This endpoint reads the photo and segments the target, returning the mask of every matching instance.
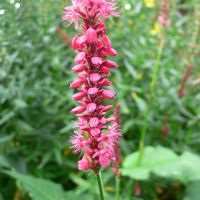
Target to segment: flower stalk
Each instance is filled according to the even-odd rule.
[[[100,171],[96,173],[97,180],[99,189],[100,199],[101,200],[105,200],[104,195],[103,182],[102,184],[101,172]]]

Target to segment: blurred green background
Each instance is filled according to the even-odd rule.
[[[180,200],[200,200],[200,174],[200,87],[199,30],[200,2],[196,0],[176,0],[170,1],[170,15],[171,25],[167,28],[163,29],[155,22],[159,14],[162,0],[125,0],[119,1],[120,18],[107,21],[108,32],[114,47],[118,52],[118,56],[114,59],[120,66],[112,72],[111,79],[117,95],[114,104],[119,103],[121,107],[121,118],[123,137],[121,141],[122,172],[121,193],[123,200]],[[71,153],[69,139],[73,132],[73,123],[75,116],[69,113],[75,104],[71,99],[74,90],[68,88],[69,83],[76,78],[70,70],[74,63],[75,52],[71,51],[70,42],[71,38],[76,34],[73,26],[66,28],[66,23],[61,21],[63,7],[69,5],[71,1],[53,0],[1,0],[0,5],[0,145],[0,200],[62,200],[67,199],[71,200],[80,198],[89,200],[98,199],[95,178],[89,173],[84,173],[77,170],[77,157]],[[158,74],[151,106],[148,103],[153,70],[157,64],[160,41],[164,38],[165,43],[160,60]],[[114,199],[114,176],[110,170],[106,168],[103,172],[103,179],[108,200]],[[141,142],[148,146],[145,151],[141,165],[136,166],[135,161],[138,148]],[[184,78],[190,65],[192,70],[184,86]],[[178,94],[182,84],[185,92],[181,98]],[[145,128],[147,137],[141,141],[141,134]],[[151,159],[152,165],[147,165]],[[175,175],[171,171],[176,171]]]

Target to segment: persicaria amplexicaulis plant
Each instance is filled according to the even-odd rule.
[[[112,83],[108,78],[111,69],[117,68],[117,64],[115,62],[105,59],[109,56],[117,56],[117,51],[113,47],[106,33],[105,20],[111,16],[120,16],[115,10],[117,7],[117,3],[113,0],[72,0],[73,5],[66,7],[64,11],[63,20],[67,20],[69,24],[74,23],[77,30],[79,27],[79,21],[82,21],[81,27],[82,33],[75,36],[72,40],[72,46],[74,50],[78,51],[75,60],[76,65],[72,68],[72,72],[77,73],[77,79],[70,84],[70,88],[76,88],[76,92],[72,97],[73,100],[77,101],[79,105],[77,107],[73,108],[71,112],[77,115],[78,120],[75,124],[76,127],[75,134],[71,139],[71,143],[73,144],[73,152],[76,153],[81,152],[81,158],[78,162],[78,170],[92,170],[97,173],[101,167],[108,167],[112,162],[114,166],[118,158],[116,146],[119,146],[120,132],[120,127],[114,116],[110,117],[105,116],[108,111],[112,108],[112,105],[104,105],[104,99],[113,99],[115,96],[115,92],[105,87],[112,85]]]
[[[164,27],[168,27],[170,25],[169,12],[169,0],[163,0],[159,16],[158,17],[158,21],[160,25]]]

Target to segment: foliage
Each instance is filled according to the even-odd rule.
[[[195,181],[200,179],[200,158],[196,155],[189,152],[185,152],[181,155],[176,154],[170,149],[159,146],[157,147],[146,146],[144,150],[144,154],[140,165],[137,165],[138,152],[136,152],[127,156],[123,164],[123,168],[121,170],[123,174],[128,176],[137,180],[146,180],[150,178],[151,172],[158,176],[164,177],[165,178],[169,178],[173,180],[177,180],[186,184],[191,181]]]
[[[70,48],[69,42],[73,35],[73,28],[65,29],[66,25],[61,22],[61,9],[71,1],[56,0],[18,1],[0,0],[0,13],[4,10],[4,14],[0,14],[0,133],[0,200],[20,199],[17,195],[18,187],[24,199],[30,199],[25,195],[30,192],[34,193],[35,188],[29,187],[36,181],[54,188],[56,196],[61,191],[66,194],[65,199],[81,198],[92,199],[97,199],[97,190],[92,188],[96,183],[94,177],[90,174],[77,172],[76,157],[72,154],[68,140],[72,133],[74,116],[69,113],[74,104],[71,99],[72,89],[68,89],[68,85],[74,78],[70,70],[74,63],[73,59],[74,55]],[[194,84],[199,78],[198,40],[196,40],[194,51],[191,44],[195,29],[194,10],[198,8],[199,2],[195,0],[188,1],[180,0],[171,1],[170,12],[171,26],[165,30],[165,44],[161,58],[155,92],[147,118],[147,133],[144,143],[151,146],[146,148],[141,166],[130,169],[129,177],[122,176],[122,199],[128,200],[133,199],[167,199],[172,199],[197,200],[199,195],[198,187],[200,142],[199,137],[200,122],[199,91],[199,85]],[[148,98],[153,69],[155,65],[160,38],[160,30],[155,28],[155,23],[159,10],[161,1],[157,0],[152,8],[146,7],[143,0],[119,0],[121,17],[108,23],[108,34],[111,38],[114,48],[118,50],[119,55],[117,59],[119,67],[112,75],[113,86],[117,93],[116,102],[120,102],[122,115],[121,119],[123,136],[121,143],[122,160],[125,160],[122,170],[126,174],[126,166],[135,167],[134,163],[128,163],[129,159],[136,160],[138,146],[140,139],[140,135],[144,127],[144,114],[148,107]],[[112,173],[108,171],[103,171],[103,177],[108,200],[114,196],[114,178]],[[186,87],[186,93],[181,99],[177,94],[189,63],[194,68]],[[135,182],[135,178],[143,180],[139,182],[142,194],[138,198],[133,195]],[[170,157],[170,163],[159,165],[159,159],[165,159]],[[16,171],[12,176],[18,181],[5,174],[5,170]],[[150,161],[155,163],[154,167],[148,165]],[[172,176],[174,170],[178,171],[178,175]],[[156,155],[151,158],[145,153]],[[20,2],[20,8],[15,4]],[[164,147],[155,147],[159,144]],[[175,160],[171,161],[172,156]]]

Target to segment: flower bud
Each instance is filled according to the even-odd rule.
[[[116,56],[117,55],[117,51],[115,49],[111,48],[106,48],[105,51],[105,53],[111,56]]]
[[[110,40],[107,36],[104,36],[102,39],[102,40],[105,45],[106,46],[111,47],[112,46]]]
[[[81,64],[87,62],[85,61],[86,53],[85,52],[81,52],[77,54],[75,58],[75,62],[78,64]]]
[[[93,88],[89,88],[88,93],[88,94],[93,95],[97,93],[98,93],[98,88],[94,87]]]
[[[88,107],[86,108],[89,113],[90,113],[94,112],[97,106],[95,103],[90,103],[86,106]]]
[[[111,105],[107,105],[109,106],[105,106],[102,110],[102,111],[106,112],[112,108],[114,106]]]
[[[77,43],[77,40],[78,36],[75,36],[72,40],[72,47],[75,51],[76,50],[80,47],[79,46]]]
[[[77,92],[79,93],[75,93],[72,97],[73,100],[78,101],[82,99],[85,95],[85,93],[81,92]]]
[[[115,92],[111,90],[103,90],[102,95],[103,98],[112,99],[115,97]]]
[[[106,119],[107,123],[109,123],[115,121],[117,119],[115,117],[111,117]]]
[[[90,75],[90,79],[92,82],[96,82],[100,80],[101,76],[97,73],[94,73]]]
[[[100,130],[99,128],[94,128],[90,130],[91,135],[94,137],[99,135],[101,131]]]
[[[102,66],[104,67],[100,67],[102,68],[100,69],[102,73],[105,73],[103,74],[107,75],[111,72],[110,71],[107,67]]]
[[[70,111],[72,112],[70,113],[79,114],[85,111],[85,107],[83,106],[78,106],[74,108]]]
[[[92,127],[97,127],[99,123],[99,119],[96,117],[92,117],[94,118],[91,118],[89,122],[91,128]]]
[[[99,85],[102,86],[108,86],[112,85],[112,82],[110,81],[106,78],[103,79],[103,80],[99,82]]]
[[[86,42],[86,37],[84,36],[80,36],[78,37],[77,38],[77,44],[82,45]]]
[[[113,62],[114,61],[106,60],[108,61],[104,61],[103,64],[105,67],[112,68],[116,68],[118,66],[117,63]]]
[[[83,64],[77,64],[79,65],[75,65],[72,69],[72,72],[76,73],[84,71],[86,68],[87,67]]]
[[[75,81],[70,84],[70,88],[76,88],[82,85],[83,84],[83,80],[79,80],[79,79]]]
[[[94,65],[101,65],[102,63],[102,59],[99,57],[93,57],[91,60]]]
[[[97,35],[96,31],[92,28],[90,27],[86,32],[86,36],[85,36],[88,43],[93,43],[97,41]]]

